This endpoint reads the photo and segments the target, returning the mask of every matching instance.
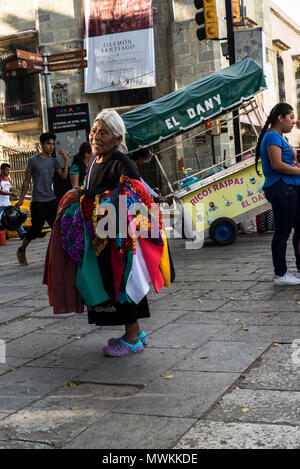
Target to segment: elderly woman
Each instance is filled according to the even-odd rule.
[[[125,175],[132,179],[141,180],[136,167],[126,154],[127,150],[125,142],[125,128],[122,118],[114,111],[102,111],[97,116],[92,127],[89,138],[94,156],[89,165],[87,180],[87,189],[92,195],[101,194],[104,190],[114,189],[119,182],[121,175]],[[145,296],[138,304],[131,302],[117,303],[115,312],[98,312],[89,308],[89,321],[99,325],[116,325],[125,324],[125,333],[120,339],[110,339],[108,346],[104,347],[105,355],[123,355],[136,352],[142,352],[147,341],[145,334],[141,329],[137,319],[150,317],[147,299]],[[110,248],[109,243],[102,252],[99,263],[106,292],[113,297],[113,288],[110,255]]]
[[[60,204],[56,221],[49,244],[45,269],[44,283],[48,284],[49,298],[55,314],[83,311],[83,302],[88,306],[88,322],[99,326],[108,325],[125,325],[125,334],[118,338],[111,338],[103,350],[107,356],[120,356],[142,352],[149,339],[139,326],[139,319],[150,317],[146,295],[152,283],[157,293],[164,285],[169,287],[172,280],[172,266],[166,238],[163,231],[161,215],[140,179],[136,166],[126,154],[125,127],[122,118],[114,111],[102,111],[97,115],[90,133],[90,143],[93,154],[87,169],[86,186],[83,191],[72,190],[64,196]],[[116,228],[114,233],[106,230],[115,213],[113,224]],[[122,213],[121,206],[124,199],[126,206]],[[121,202],[121,196],[126,196]],[[102,224],[102,231],[98,228]]]

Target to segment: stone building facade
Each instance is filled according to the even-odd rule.
[[[51,72],[52,105],[73,104],[86,101],[89,105],[91,122],[100,109],[115,108],[123,112],[130,108],[158,98],[229,65],[228,61],[222,54],[221,41],[198,40],[196,36],[195,8],[193,0],[153,0],[156,72],[156,87],[143,91],[135,90],[94,94],[84,94],[84,78],[82,69],[56,72]],[[15,3],[8,0],[2,0],[0,7],[0,59],[4,63],[17,47],[41,53],[46,51],[52,53],[83,49],[83,0],[25,0],[15,7]],[[297,107],[296,73],[299,60],[299,28],[269,1],[244,0],[247,10],[247,27],[259,27],[264,29],[266,38],[266,59],[272,64],[275,92],[274,101],[279,100],[278,85],[278,54],[282,57],[285,76],[286,99]],[[45,121],[45,96],[42,75],[34,75],[31,79],[32,96],[28,97],[34,112],[30,118],[22,119],[22,109],[27,108],[22,102],[19,107],[21,111],[15,120],[0,119],[0,145],[21,150],[36,145]],[[190,134],[185,134],[170,141],[177,146],[160,153],[163,165],[172,181],[177,179],[182,165],[197,169],[196,151],[199,155],[202,168],[208,167],[212,162],[210,140],[200,146]],[[226,152],[227,156],[234,154],[232,124],[228,124],[228,133],[216,137],[214,143],[217,162],[221,160]],[[220,37],[226,37],[225,0],[217,0],[217,5]],[[297,130],[292,138],[294,144],[299,144],[299,134]],[[169,141],[160,146],[160,151],[171,146]],[[14,111],[19,105],[14,103],[11,107]],[[164,181],[160,180],[156,183],[164,187]],[[3,106],[10,110],[10,105],[4,102]],[[1,78],[5,80],[0,64]]]

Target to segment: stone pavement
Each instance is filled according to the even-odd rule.
[[[6,360],[0,358],[0,448],[40,448],[145,449],[260,448],[300,448],[300,374],[300,287],[275,287],[272,281],[272,266],[270,254],[271,235],[240,235],[234,244],[227,247],[216,247],[209,243],[201,250],[184,250],[184,240],[170,240],[177,277],[171,289],[164,288],[160,295],[150,292],[151,318],[141,323],[150,336],[150,343],[142,354],[118,358],[105,357],[101,351],[109,337],[121,334],[122,327],[96,327],[88,324],[86,314],[54,316],[48,304],[46,288],[42,284],[43,264],[48,238],[33,241],[28,250],[29,267],[18,266],[15,254],[19,240],[9,240],[5,246],[0,246],[0,338],[5,344]],[[292,250],[289,244],[288,259],[292,267]]]

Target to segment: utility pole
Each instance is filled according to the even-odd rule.
[[[228,47],[229,64],[232,65],[235,63],[235,53],[234,30],[233,12],[232,5],[232,0],[225,0],[226,10],[227,35]],[[239,115],[238,109],[233,112],[233,123],[234,133],[235,151],[236,155],[241,153],[241,144],[240,125],[239,118],[236,117]],[[241,157],[237,157],[237,161],[241,161]]]
[[[42,53],[44,60],[43,64],[44,66],[44,70],[42,74],[44,81],[44,86],[46,102],[46,117],[45,115],[46,120],[45,122],[46,130],[48,130],[48,111],[47,113],[48,108],[52,107],[51,89],[50,84],[50,76],[51,72],[49,71],[48,64],[49,66],[48,60],[48,56],[51,54],[47,52]]]

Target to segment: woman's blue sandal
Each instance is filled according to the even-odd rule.
[[[138,340],[140,340],[143,345],[144,346],[148,345],[149,341],[149,340],[144,331],[142,331],[138,336]],[[111,346],[111,345],[113,346],[121,340],[121,339],[124,340],[125,334],[119,338],[110,338],[108,341],[108,345]]]
[[[119,342],[118,342],[113,345],[109,345],[104,347],[103,350],[106,356],[123,356],[135,353],[141,352],[144,350],[144,346],[140,340],[135,344],[134,345],[124,341],[123,339],[119,339]]]

